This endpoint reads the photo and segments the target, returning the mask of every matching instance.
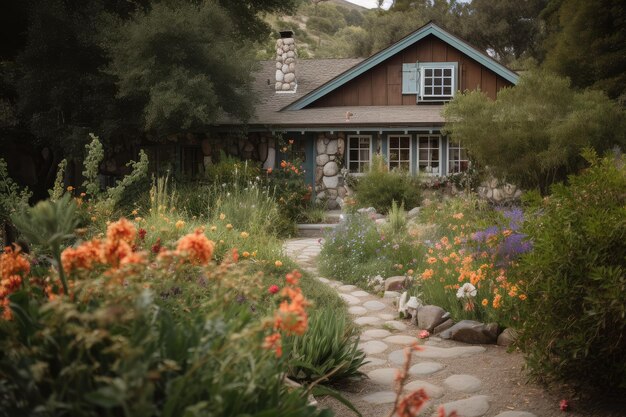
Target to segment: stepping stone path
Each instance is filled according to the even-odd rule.
[[[497,388],[499,375],[494,375],[495,381],[484,381],[471,374],[473,369],[488,367],[489,357],[485,346],[463,344],[458,342],[432,337],[425,341],[418,341],[416,328],[408,322],[397,319],[397,293],[388,292],[381,298],[356,287],[318,276],[319,281],[336,289],[340,297],[345,301],[354,322],[363,328],[359,347],[366,355],[366,363],[361,369],[369,378],[362,381],[349,383],[348,388],[340,393],[354,404],[365,417],[387,416],[395,400],[395,377],[405,361],[405,347],[418,343],[422,349],[412,353],[408,379],[405,388],[406,394],[422,387],[431,398],[419,416],[433,416],[442,405],[448,413],[457,410],[459,417],[537,417],[528,411],[513,409],[506,402],[493,395],[484,395],[487,384]],[[289,239],[285,245],[285,253],[316,276],[316,257],[321,249],[321,239],[313,238]],[[349,415],[344,408],[337,408],[339,416]]]

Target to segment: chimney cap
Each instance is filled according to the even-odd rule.
[[[294,34],[295,33],[291,30],[285,30],[278,33],[280,33],[280,37],[284,39],[285,38],[292,38]]]

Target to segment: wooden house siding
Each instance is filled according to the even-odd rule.
[[[408,47],[333,91],[307,106],[309,108],[343,106],[398,105],[416,105],[416,94],[402,94],[402,63],[427,62],[458,62],[458,86],[461,91],[479,89],[487,93],[490,98],[495,99],[497,92],[502,88],[513,85],[512,83],[433,35],[428,35],[423,39]]]

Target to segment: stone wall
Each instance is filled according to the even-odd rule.
[[[297,54],[295,42],[293,37],[285,37],[277,40],[276,45],[276,60],[275,91],[295,92],[297,84],[296,75],[296,62]]]
[[[490,178],[482,183],[477,189],[477,195],[493,204],[497,205],[510,204],[518,202],[522,194],[522,190],[515,185],[508,183],[503,183],[494,178]]]
[[[342,133],[335,134],[325,133],[320,133],[315,141],[316,153],[315,183],[316,197],[316,203],[326,203],[328,209],[335,209],[340,206],[347,192],[341,172],[343,165],[345,150],[345,135]]]

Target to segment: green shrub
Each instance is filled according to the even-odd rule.
[[[410,175],[409,173],[394,171],[389,172],[382,156],[378,155],[374,157],[371,169],[359,180],[356,192],[356,197],[358,204],[362,207],[373,207],[380,213],[387,213],[392,205],[393,200],[407,207],[412,208],[420,204],[420,190],[419,179]]]
[[[336,383],[351,378],[361,378],[365,375],[358,369],[364,364],[365,355],[358,347],[359,340],[358,333],[358,328],[352,325],[346,315],[329,309],[317,309],[312,311],[309,317],[309,331],[302,337],[292,338],[285,343],[289,345],[290,355],[288,373],[289,377],[295,380],[305,382],[312,382],[321,378],[327,383]]]
[[[524,228],[533,241],[534,249],[520,261],[519,275],[527,281],[526,292],[528,296],[526,307],[522,312],[524,319],[519,345],[526,353],[528,366],[535,376],[544,381],[558,380],[573,384],[585,391],[621,392],[626,393],[626,160],[625,156],[599,158],[589,151],[584,155],[592,165],[580,174],[569,178],[570,186],[558,185],[553,187],[551,196],[543,200]]]

